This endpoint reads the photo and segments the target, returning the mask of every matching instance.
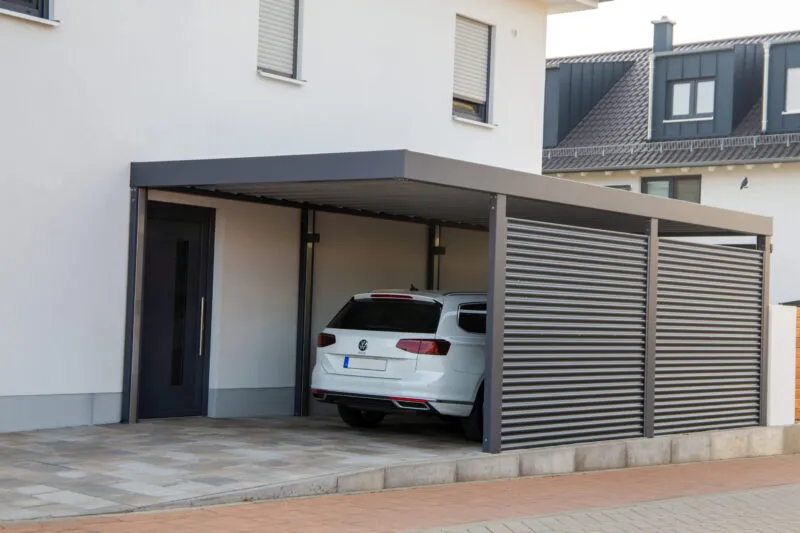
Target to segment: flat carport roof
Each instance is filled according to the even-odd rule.
[[[489,204],[492,196],[503,195],[508,198],[507,216],[564,224],[647,234],[650,219],[659,219],[659,235],[666,236],[710,235],[772,235],[772,218],[624,191],[403,150],[382,151],[132,163],[130,185],[135,188],[158,188],[244,200],[382,216],[487,228],[489,224]]]
[[[155,162],[134,162],[131,166],[132,198],[123,405],[124,421],[136,421],[146,196],[146,189],[161,189],[302,208],[300,256],[297,361],[295,393],[295,414],[305,414],[310,359],[313,244],[313,214],[315,210],[489,229],[489,269],[484,412],[484,451],[500,452],[503,374],[507,217],[591,228],[649,235],[647,287],[656,287],[659,237],[743,235],[756,236],[758,249],[769,250],[773,227],[772,218],[585,184],[403,150],[384,151]],[[656,290],[647,290],[646,379],[654,380],[656,340],[655,330]],[[762,369],[766,364],[768,307],[764,304],[762,327]],[[764,258],[762,301],[768,302],[769,253]],[[651,382],[646,388],[645,412],[653,412],[653,387]],[[652,420],[647,421],[645,435],[652,436]]]

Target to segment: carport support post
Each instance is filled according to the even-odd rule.
[[[760,425],[764,426],[768,425],[768,408],[767,410],[769,351],[769,332],[770,298],[769,294],[770,278],[770,262],[772,250],[771,240],[771,236],[759,236],[757,240],[757,248],[763,252],[762,295],[762,303],[760,361]]]
[[[426,290],[439,290],[440,282],[440,273],[441,255],[443,255],[443,250],[441,247],[441,226],[434,223],[428,224],[428,241],[427,254],[426,277]]]
[[[294,416],[309,416],[310,389],[311,335],[313,288],[314,250],[319,237],[315,232],[315,212],[307,207],[302,207],[301,215],[299,274],[296,356]]]
[[[487,309],[487,325],[484,390],[484,426],[483,449],[485,453],[499,453],[501,449],[501,433],[504,343],[505,298],[506,288],[507,226],[507,199],[505,195],[497,194],[491,199],[489,225],[489,251]]]
[[[132,187],[130,201],[129,239],[126,308],[126,318],[124,348],[123,387],[121,422],[126,423],[136,423],[138,419],[138,397],[142,300],[142,288],[144,269],[144,257],[147,203],[147,188]]]
[[[649,230],[648,248],[646,302],[645,365],[644,398],[644,436],[650,438],[654,437],[655,387],[656,354],[657,344],[656,339],[657,297],[659,251],[659,224],[657,219],[650,219]]]

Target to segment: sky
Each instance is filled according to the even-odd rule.
[[[675,22],[674,38],[676,44],[766,33],[800,30],[800,0],[615,0],[602,4],[598,10],[550,16],[548,22],[547,57],[554,57],[639,48],[651,47],[653,31],[651,22],[666,15]]]

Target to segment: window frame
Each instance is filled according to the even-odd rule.
[[[259,65],[257,59],[257,71],[266,75],[272,78],[281,78],[287,80],[291,80],[300,81],[300,56],[301,28],[302,13],[304,0],[294,0],[294,9],[293,43],[292,74],[263,67]],[[259,10],[259,17],[262,15]]]
[[[486,322],[488,314],[488,304],[485,302],[465,302],[460,304],[459,304],[456,315],[456,324],[459,329],[467,334],[476,335],[486,335]],[[470,331],[461,326],[461,318],[462,314],[475,315],[482,315],[485,317],[484,324],[484,332],[478,332]],[[483,310],[477,309],[464,309],[468,306],[472,306],[483,307]]]
[[[690,120],[706,120],[713,119],[716,109],[716,104],[717,86],[715,77],[673,80],[668,83],[667,100],[667,120],[673,121]],[[710,113],[697,113],[699,85],[706,82],[714,82],[714,89],[713,108]],[[689,114],[683,115],[678,115],[674,114],[674,90],[677,85],[686,85],[687,83],[690,87],[689,96]]]
[[[684,200],[676,197],[676,183],[683,181],[697,181],[698,185],[698,200],[696,203],[700,204],[702,201],[702,175],[690,175],[686,176],[669,176],[643,177],[641,180],[641,194],[651,194],[647,192],[647,190],[650,183],[666,181],[668,182],[668,198],[670,199],[690,202],[695,203],[693,200]]]
[[[51,11],[51,0],[32,0],[28,1],[24,0],[0,0],[0,9],[4,9],[10,11],[38,18],[49,20]],[[33,6],[30,4],[36,4]]]
[[[455,95],[455,77],[453,80],[453,87],[451,103],[451,109],[452,117],[463,120],[479,122],[490,125],[492,108],[491,103],[493,83],[492,82],[494,67],[494,55],[496,31],[496,26],[487,22],[471,17],[456,13],[456,28],[459,17],[460,18],[486,26],[488,33],[487,58],[485,103],[481,103]],[[474,112],[470,113],[456,111],[456,106],[466,106],[474,108]],[[454,35],[454,61],[455,59],[457,40]]]

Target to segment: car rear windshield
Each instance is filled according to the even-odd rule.
[[[351,300],[335,317],[328,326],[329,328],[353,330],[384,331],[434,334],[437,330],[441,312],[441,305],[437,303],[411,300],[372,299],[374,300]]]

